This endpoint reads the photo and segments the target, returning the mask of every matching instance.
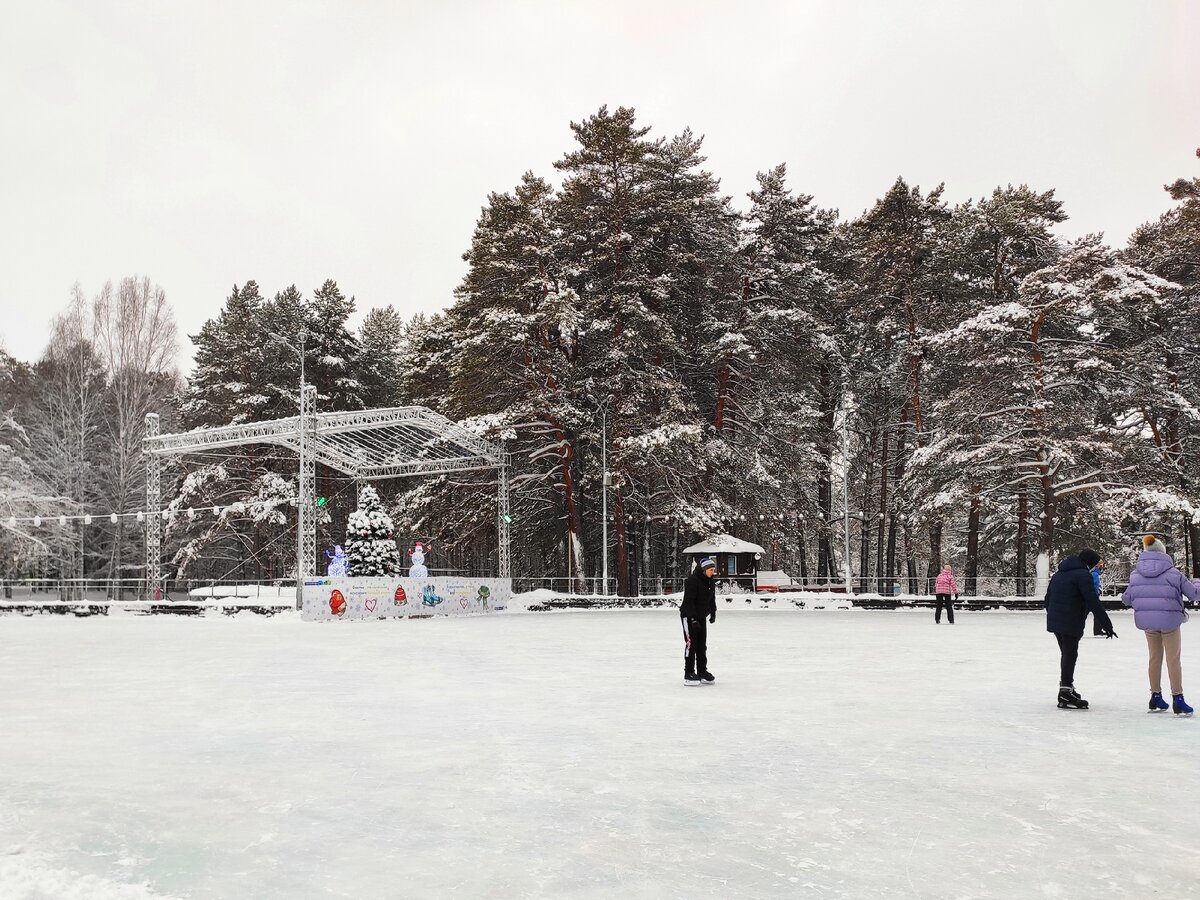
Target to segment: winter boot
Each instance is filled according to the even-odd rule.
[[[684,680],[684,686],[698,686],[703,684],[701,677],[692,673],[685,673]]]
[[[706,671],[699,674],[698,676],[704,684],[711,684],[715,682],[715,676],[710,672]]]
[[[1182,693],[1173,695],[1173,700],[1172,707],[1175,715],[1189,717],[1193,715],[1194,710],[1186,702]]]
[[[1167,711],[1170,707],[1164,700],[1161,692],[1153,692],[1150,699],[1148,712],[1153,713]]]
[[[1088,702],[1082,698],[1074,688],[1069,686],[1064,687],[1060,686],[1057,702],[1058,708],[1063,709],[1080,709],[1085,710],[1089,708]]]

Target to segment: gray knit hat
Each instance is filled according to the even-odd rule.
[[[1166,546],[1154,534],[1147,534],[1141,539],[1145,550],[1166,553],[1167,551]]]

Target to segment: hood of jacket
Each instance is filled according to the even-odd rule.
[[[1135,567],[1135,571],[1147,578],[1155,578],[1174,568],[1173,559],[1168,553],[1148,550],[1141,553]]]
[[[1057,571],[1061,572],[1073,570],[1088,570],[1089,567],[1085,565],[1081,559],[1076,555],[1070,555],[1060,561]]]

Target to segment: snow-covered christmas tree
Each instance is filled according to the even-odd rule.
[[[400,573],[399,552],[393,536],[394,528],[392,520],[385,510],[375,488],[366,485],[359,493],[359,506],[348,518],[345,546],[349,575],[356,576],[396,575]]]

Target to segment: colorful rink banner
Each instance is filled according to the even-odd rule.
[[[371,576],[367,577],[323,577],[305,578],[303,587],[302,618],[308,621],[361,621],[398,618],[415,618],[439,615],[477,615],[506,609],[511,593],[511,580],[496,578],[465,578],[444,577],[416,578],[397,576]]]

